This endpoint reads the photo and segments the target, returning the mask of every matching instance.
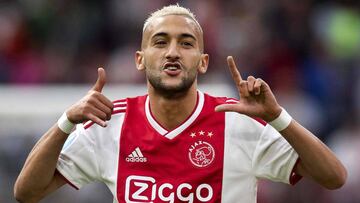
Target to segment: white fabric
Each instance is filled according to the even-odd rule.
[[[224,167],[223,181],[222,202],[256,203],[257,181],[258,178],[268,179],[273,181],[282,182],[289,184],[289,178],[298,157],[297,154],[287,142],[272,126],[268,125],[264,126],[255,120],[240,114],[228,112],[225,118],[226,122],[225,131],[225,144]]]
[[[119,144],[120,132],[125,114],[123,113],[112,115],[111,121],[107,122],[108,126],[104,128],[94,123],[89,129],[85,130],[82,125],[78,125],[75,131],[70,135],[63,148],[57,164],[57,170],[68,180],[78,188],[80,188],[90,182],[97,180],[105,183],[114,195],[116,192],[117,168],[119,149]]]
[[[222,202],[241,203],[256,203],[257,181],[258,178],[262,178],[288,183],[291,172],[298,157],[297,154],[280,134],[274,128],[269,125],[264,126],[255,120],[246,116],[237,113],[227,112],[225,115],[225,136]],[[120,113],[112,116],[106,128],[101,127],[96,124],[85,130],[82,125],[78,125],[76,130],[72,133],[65,144],[58,161],[57,168],[61,174],[78,188],[93,181],[98,181],[103,182],[108,186],[114,197],[114,202],[117,202],[116,197],[116,189],[119,148],[119,140],[125,113]]]

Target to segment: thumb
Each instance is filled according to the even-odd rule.
[[[97,80],[95,84],[92,88],[92,90],[99,92],[102,92],[102,90],[106,82],[106,74],[104,69],[102,68],[98,68],[98,76]]]

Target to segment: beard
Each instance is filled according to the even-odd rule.
[[[180,82],[176,85],[169,85],[165,83],[164,82],[161,77],[161,72],[159,72],[153,70],[158,70],[145,65],[146,78],[157,93],[168,99],[175,99],[181,97],[187,93],[190,88],[194,83],[197,77],[197,66],[185,70],[189,70],[186,75],[182,77]]]

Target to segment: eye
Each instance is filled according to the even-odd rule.
[[[167,42],[163,40],[158,40],[154,42],[154,45],[157,46],[162,46],[166,45]]]
[[[190,48],[190,47],[194,47],[193,43],[185,41],[186,42],[182,42],[181,44],[182,46]]]

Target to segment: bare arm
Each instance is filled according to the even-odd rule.
[[[299,154],[300,162],[297,166],[296,173],[302,176],[310,178],[328,189],[335,189],[340,187],[345,183],[347,175],[346,169],[329,148],[310,132],[294,120],[292,120],[289,126],[280,132],[282,135],[295,150]],[[272,121],[279,116],[282,110],[280,106],[277,102],[269,86],[262,79],[249,76],[247,80],[243,80],[238,70],[232,57],[228,57],[227,61],[232,75],[238,89],[240,97],[239,103],[235,104],[224,104],[216,107],[215,111],[232,111],[241,113],[253,117],[259,117],[268,122]]]
[[[14,188],[14,197],[20,202],[37,202],[50,193],[54,191],[66,183],[64,179],[56,172],[56,165],[62,148],[69,135],[65,133],[55,124],[52,128],[48,130],[36,144],[30,153],[16,181]],[[80,123],[87,120],[91,120],[96,123],[104,127],[107,125],[105,121],[110,119],[113,107],[113,103],[100,93],[105,83],[105,71],[101,67],[98,71],[98,79],[96,83],[86,96],[69,108],[66,112],[68,119],[75,124]]]
[[[296,173],[302,176],[311,178],[320,184],[328,189],[335,189],[339,188],[344,184],[346,180],[347,174],[346,170],[342,164],[328,147],[309,131],[302,126],[294,120],[293,120],[287,128],[280,132],[283,136],[292,146],[299,155],[301,160],[296,169]]]
[[[55,169],[58,157],[62,148],[62,147],[68,136],[68,135],[63,132],[55,125],[45,133],[35,146],[29,155],[19,176],[15,184],[14,191],[16,199],[21,202],[37,202],[47,194],[55,190],[65,184],[65,180],[64,180],[59,176],[55,176]]]

